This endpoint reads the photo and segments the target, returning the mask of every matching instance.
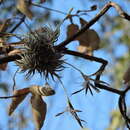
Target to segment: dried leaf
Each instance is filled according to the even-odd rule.
[[[47,84],[46,83],[45,87],[37,86],[33,86],[29,88],[30,92],[35,95],[46,96],[50,96],[55,94],[55,91]]]
[[[87,55],[92,55],[93,51],[99,49],[100,38],[99,37],[96,31],[92,29],[89,29],[84,32],[86,33],[84,33],[77,38],[80,44],[77,48],[78,51],[82,53],[89,54]],[[81,18],[80,19],[80,23],[82,28],[85,24],[89,23],[88,22]]]
[[[89,30],[85,30],[87,31],[78,38],[79,39],[80,45],[84,46],[88,48],[91,48],[93,50],[97,50],[99,47],[100,39],[98,35],[95,30],[91,29],[87,29]]]
[[[129,66],[123,77],[124,83],[125,84],[129,84],[130,82],[130,66]]]
[[[12,98],[12,103],[10,104],[8,114],[11,115],[18,106],[25,98],[29,92],[29,88],[23,88],[25,89],[15,90],[13,94],[15,96],[16,95],[20,95],[20,96]]]
[[[69,26],[68,24],[67,31],[67,38],[68,38],[74,35],[79,29],[78,25],[74,24],[70,24]]]
[[[41,96],[37,95],[32,95],[31,100],[30,99],[31,103],[33,116],[36,127],[36,130],[40,130],[43,125],[45,118],[47,109],[47,105],[46,104],[43,100]]]
[[[11,55],[20,54],[22,51],[18,49],[16,49],[14,50],[9,52],[8,55]]]
[[[20,12],[21,10],[21,14],[22,13],[28,17],[28,18],[32,19],[33,18],[33,14],[30,9],[29,6],[29,4],[25,1],[27,0],[18,0],[17,4],[17,8]]]
[[[91,29],[87,29],[89,30],[85,30],[87,31],[78,38],[80,44],[78,48],[78,51],[82,53],[86,53],[90,55],[92,55],[90,54],[94,51],[92,50],[96,50],[99,49],[100,38],[99,37],[95,30]]]

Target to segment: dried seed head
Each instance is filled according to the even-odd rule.
[[[59,78],[59,76],[55,73],[58,71],[60,71],[64,69],[63,65],[62,65],[64,61],[60,59],[63,55],[62,53],[58,51],[54,48],[54,44],[57,40],[59,35],[59,30],[54,31],[48,27],[42,27],[32,32],[28,33],[26,37],[24,39],[24,43],[25,43],[23,51],[24,52],[21,56],[21,59],[16,61],[16,64],[20,67],[22,72],[28,71],[27,76],[27,77],[31,75],[31,74],[35,74],[36,71],[40,73],[40,74],[45,76],[45,78],[48,78],[48,75],[49,73],[52,77],[55,76]]]

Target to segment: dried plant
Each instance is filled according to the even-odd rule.
[[[14,95],[10,97],[4,97],[7,98],[12,98],[12,101],[9,107],[8,113],[10,117],[12,114],[18,106],[25,98],[30,92],[32,96],[31,95],[30,101],[32,109],[32,112],[34,120],[36,127],[37,130],[40,130],[43,125],[45,119],[47,108],[47,104],[43,101],[42,96],[50,96],[55,94],[54,88],[53,90],[49,85],[50,84],[46,84],[44,87],[35,85],[31,86],[30,87],[17,90],[14,90]]]
[[[119,108],[122,115],[126,122],[127,128],[130,128],[130,120],[127,114],[127,107],[125,102],[125,98],[126,94],[130,88],[129,85],[129,67],[124,76],[124,82],[126,86],[126,90],[119,90],[110,87],[110,85],[105,82],[100,80],[100,78],[105,69],[105,68],[108,63],[108,61],[101,58],[96,57],[92,55],[93,51],[99,49],[100,39],[98,33],[94,30],[89,28],[96,22],[112,7],[114,7],[122,18],[130,21],[130,16],[122,10],[120,6],[113,2],[110,2],[104,6],[100,12],[92,19],[88,22],[81,17],[82,15],[86,15],[86,12],[93,11],[97,9],[96,5],[91,6],[90,10],[78,10],[75,14],[71,14],[72,8],[68,14],[57,10],[51,9],[45,8],[47,9],[53,11],[67,15],[64,20],[69,20],[71,24],[68,25],[67,35],[67,39],[61,43],[57,45],[55,44],[58,39],[60,32],[59,30],[60,26],[55,30],[52,30],[52,28],[45,26],[30,32],[25,35],[20,42],[16,43],[11,43],[8,45],[5,44],[4,38],[10,36],[15,36],[12,34],[24,21],[27,15],[31,20],[34,16],[34,15],[30,8],[32,6],[36,6],[45,9],[44,7],[31,2],[33,1],[18,0],[17,9],[24,15],[21,19],[12,29],[9,33],[6,33],[6,28],[5,24],[6,22],[1,25],[4,26],[0,28],[1,34],[0,32],[2,38],[0,40],[1,44],[0,51],[1,49],[0,55],[4,55],[6,57],[0,57],[0,70],[6,70],[6,64],[11,61],[15,61],[15,62],[19,67],[22,72],[27,72],[26,76],[27,78],[33,75],[37,72],[42,76],[45,76],[46,81],[48,79],[50,74],[53,80],[55,75],[61,83],[66,95],[67,99],[67,107],[64,111],[57,114],[57,117],[65,112],[70,112],[73,117],[75,118],[79,125],[83,128],[82,121],[77,114],[77,112],[82,112],[79,110],[75,110],[70,100],[66,90],[57,72],[61,71],[65,68],[63,64],[68,64],[80,73],[84,81],[84,87],[77,91],[72,94],[73,95],[84,90],[86,95],[88,91],[93,95],[92,89],[98,92],[102,89],[120,95],[119,102]],[[18,90],[14,90],[13,96],[0,97],[2,99],[12,98],[12,102],[9,108],[9,116],[13,113],[18,106],[25,98],[29,93],[32,95],[30,100],[31,102],[32,111],[36,127],[36,129],[40,130],[42,127],[45,119],[47,107],[46,109],[46,103],[43,101],[42,96],[50,96],[55,94],[55,90],[48,85],[50,84],[45,84],[45,87],[34,85],[30,87]],[[85,74],[78,68],[64,61],[62,58],[66,54],[79,57],[88,60],[97,62],[101,64],[101,67],[94,73],[89,76]],[[66,46],[74,40],[78,40],[79,42],[78,51],[80,52],[69,50]],[[76,24],[73,23],[73,18],[75,17],[79,18],[80,23],[80,27]],[[41,3],[46,1],[41,0]]]
[[[63,55],[63,54],[55,49],[54,44],[57,40],[59,35],[59,30],[54,31],[50,28],[46,26],[47,27],[43,27],[36,30],[27,34],[23,40],[24,44],[23,53],[21,56],[21,59],[16,61],[16,64],[20,67],[22,72],[28,71],[27,72],[27,77],[31,75],[31,74],[35,74],[36,71],[40,73],[40,74],[45,76],[45,78],[48,78],[49,74],[53,77],[54,76],[58,77],[59,78],[58,74],[56,72],[60,71],[64,68],[63,66],[63,62],[65,62],[61,59]]]

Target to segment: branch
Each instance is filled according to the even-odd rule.
[[[19,22],[19,24],[18,22],[15,26],[9,33],[13,33],[24,21],[26,17],[25,15],[24,15]]]
[[[105,85],[100,84],[96,83],[98,84],[96,87],[110,92],[120,95],[122,95],[123,91],[112,88]]]
[[[130,129],[130,121],[129,114],[127,110],[126,101],[125,102],[126,93],[130,90],[130,86],[126,86],[128,87],[123,91],[122,92],[122,93],[119,98],[118,103],[119,109],[126,123],[127,128]]]
[[[75,34],[69,38],[58,45],[56,46],[58,49],[63,48],[78,37],[79,36],[82,34],[94,24],[108,11],[111,7],[114,7],[121,17],[129,21],[130,21],[130,16],[122,10],[122,8],[117,4],[113,2],[109,2],[109,3],[105,5],[99,13],[91,20],[82,28],[80,29],[82,30],[80,30]]]
[[[108,63],[108,61],[104,60],[104,59],[92,56],[91,56],[84,54],[74,51],[69,50],[65,50],[64,53],[67,54],[80,57],[88,60],[97,62],[102,64],[98,71],[91,75],[96,75],[97,79],[96,77],[96,80],[100,80],[100,77],[105,68]]]
[[[106,65],[109,63],[107,61],[101,58],[96,57],[87,55],[79,52],[69,50],[65,50],[63,53],[71,55],[80,57],[91,61],[95,61]]]
[[[18,98],[27,94],[29,93],[27,91],[26,93],[17,95],[5,96],[0,96],[0,99],[5,99],[14,98]]]
[[[77,52],[69,50],[65,50],[64,53],[67,54],[80,57],[88,60],[95,61],[101,63],[102,63],[102,65],[99,70],[95,73],[93,74],[98,76],[95,77],[97,77],[101,76],[101,75],[105,68],[108,63],[107,61],[101,58],[96,58],[98,57],[91,56]],[[95,81],[95,85],[97,88],[105,90],[111,92],[115,93],[119,95],[122,95],[123,91],[108,87],[108,86],[100,84],[97,82],[96,81],[99,81],[99,78],[98,80],[96,79]]]
[[[18,55],[10,55],[12,56],[1,57],[0,60],[0,64],[1,64],[13,61],[20,59],[22,58]]]
[[[61,50],[72,41],[82,34],[91,26],[99,20],[111,7],[114,7],[117,11],[121,17],[127,20],[130,20],[130,16],[122,10],[120,6],[117,4],[113,2],[109,2],[109,3],[105,5],[99,13],[87,24],[79,31],[74,35],[61,43],[59,45],[55,46],[57,50]],[[16,55],[12,55],[14,56],[9,56],[1,58],[0,59],[0,64],[7,62],[14,61],[20,58],[20,56]],[[100,58],[92,57],[91,57],[87,55],[88,56],[84,56],[87,57],[86,59],[88,59],[92,61],[96,61],[97,62],[105,64],[103,65],[107,64],[107,61],[104,60]],[[14,28],[9,32],[12,32],[24,21],[25,17],[23,17],[19,23],[14,27],[16,28]],[[66,51],[65,53],[67,54],[68,52],[68,54],[72,52],[70,52]],[[81,57],[85,58],[84,57],[83,54],[82,56],[80,53],[80,56]],[[74,55],[76,56],[76,55],[78,56],[79,54],[78,53]]]

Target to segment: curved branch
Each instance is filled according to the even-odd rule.
[[[130,86],[126,86],[128,87],[123,91],[122,92],[122,93],[119,98],[118,103],[119,109],[126,123],[127,128],[130,129],[130,119],[127,111],[126,100],[125,102],[126,93],[130,90]]]
[[[113,2],[109,2],[109,3],[105,5],[99,13],[91,20],[82,28],[80,29],[82,30],[80,30],[72,36],[55,47],[59,48],[57,49],[63,48],[78,37],[79,36],[82,34],[94,24],[108,11],[111,7],[114,7],[121,17],[129,21],[130,21],[130,15],[129,15],[125,12],[123,11],[121,7],[117,4]]]
[[[99,58],[92,56],[87,55],[77,52],[69,50],[65,50],[64,53],[67,54],[74,56],[77,56],[88,60],[95,61],[103,64],[102,65],[100,68],[94,75],[98,75],[95,77],[99,76],[100,77],[105,68],[108,63],[107,61],[101,58]],[[97,88],[105,90],[111,92],[115,93],[119,95],[123,95],[122,94],[124,91],[119,90],[109,87],[105,85],[100,84],[96,82],[97,83],[95,83]],[[97,81],[96,79],[95,81]]]
[[[70,50],[65,50],[63,53],[71,55],[80,57],[88,60],[98,62],[103,64],[106,65],[108,64],[108,61],[104,60],[104,59],[93,56],[91,56],[78,52]]]

